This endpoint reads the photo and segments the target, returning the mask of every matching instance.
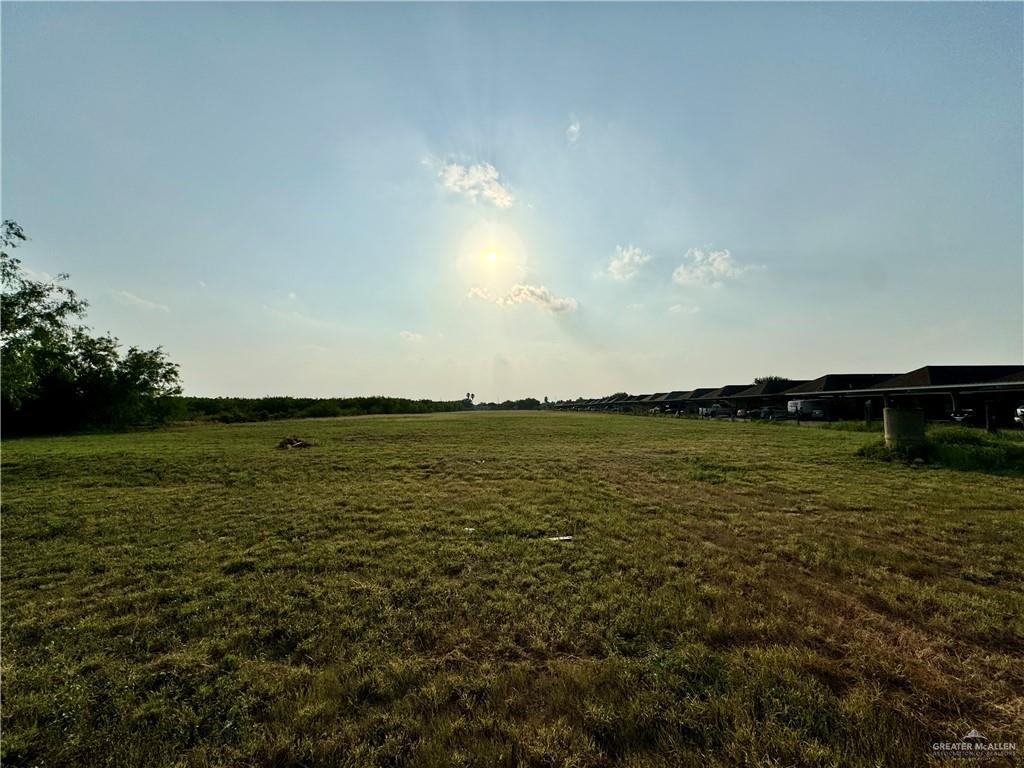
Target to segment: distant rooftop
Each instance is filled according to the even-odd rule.
[[[784,390],[785,394],[790,395],[815,394],[826,392],[838,392],[849,390],[866,389],[893,378],[898,375],[891,373],[879,373],[875,374],[827,374],[811,381]]]
[[[692,401],[701,398],[708,393],[714,391],[714,388],[698,388],[682,394],[679,398],[680,401]]]
[[[693,392],[689,390],[684,391],[675,391],[668,393],[664,400],[667,402],[676,402],[684,400]]]
[[[770,380],[762,382],[740,392],[735,394],[735,397],[742,398],[753,398],[767,396],[777,394],[785,391],[797,386],[808,383],[808,380],[787,380]]]
[[[685,396],[689,394],[689,391],[674,391],[672,392],[664,393],[656,397],[653,401],[660,402],[675,402],[684,399]]]
[[[710,400],[728,398],[751,387],[750,383],[741,385],[727,385],[710,391],[698,398],[693,399]]]
[[[1024,383],[1024,366],[1018,371],[1007,376],[997,379],[992,383]]]
[[[973,384],[993,382],[1004,378],[1018,375],[1024,372],[1024,365],[954,365],[952,366],[925,366],[901,375],[896,375],[873,386],[879,389]],[[1016,381],[1010,377],[1007,381]]]

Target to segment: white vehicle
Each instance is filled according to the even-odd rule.
[[[787,408],[788,412],[792,417],[810,419],[826,419],[828,411],[826,402],[819,400],[792,400],[787,402]]]
[[[1016,407],[1015,412],[1014,420],[1019,426],[1024,427],[1024,402]]]

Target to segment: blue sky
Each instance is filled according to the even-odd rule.
[[[481,399],[633,393],[740,383],[768,373],[807,379],[828,372],[899,372],[925,364],[1021,362],[1024,355],[1022,247],[1022,4],[390,4],[3,4],[3,216],[20,221],[32,239],[21,255],[35,273],[70,272],[72,285],[91,301],[88,324],[138,346],[165,345],[192,394],[395,395],[451,399],[471,390]]]

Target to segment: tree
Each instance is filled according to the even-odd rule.
[[[69,276],[60,273],[54,281],[31,280],[25,274],[18,259],[9,251],[28,239],[15,221],[4,220],[0,232],[0,280],[3,289],[0,310],[0,363],[2,367],[2,399],[5,407],[17,407],[25,397],[31,393],[43,376],[66,364],[71,350],[71,318],[84,316],[87,303],[62,284]]]
[[[168,360],[162,349],[144,350],[134,347],[122,354],[118,340],[111,335],[92,336],[86,327],[73,324],[73,320],[84,316],[87,303],[62,284],[69,276],[63,273],[49,281],[32,279],[8,251],[27,239],[20,226],[12,221],[4,221],[0,234],[3,295],[0,341],[2,373],[1,398],[5,431],[54,432],[93,427],[113,427],[164,422],[170,413],[169,396],[180,393],[178,366]]]
[[[783,383],[790,382],[789,378],[773,375],[768,375],[755,378],[753,383],[755,385],[759,385],[763,383],[774,383],[776,382]]]

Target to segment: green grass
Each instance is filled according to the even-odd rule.
[[[865,445],[858,451],[859,455],[872,459],[908,462],[920,460],[934,466],[960,470],[1016,475],[1024,478],[1024,432],[1016,429],[1004,430],[992,434],[976,429],[942,425],[929,428],[923,444],[900,448],[888,448],[882,439]]]
[[[868,461],[856,452],[878,438],[874,433],[590,414],[480,413],[196,426],[133,434],[6,441],[3,446],[3,762],[5,766],[914,766],[931,764],[930,745],[975,727],[991,739],[1021,741],[1024,719],[1024,478]],[[316,447],[284,452],[273,447],[285,434],[311,439]]]

